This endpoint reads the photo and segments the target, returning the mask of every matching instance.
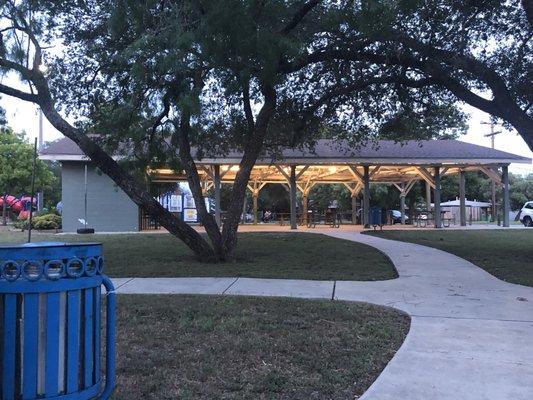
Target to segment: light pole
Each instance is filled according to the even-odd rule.
[[[37,148],[39,152],[43,149],[43,113],[42,111],[39,107],[37,111],[38,119],[38,135],[36,138]],[[43,207],[43,193],[44,192],[40,191],[36,193],[37,201],[37,211],[41,211]]]
[[[490,125],[490,133],[483,136],[487,137],[491,137],[491,148],[494,149],[495,147],[495,136],[500,133],[502,132],[500,131],[495,131],[495,124],[492,120],[491,122],[481,122],[481,124],[486,125]],[[496,202],[496,186],[494,180],[491,179],[492,204],[492,214],[493,222],[496,218],[497,209]]]

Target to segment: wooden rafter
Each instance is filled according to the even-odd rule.
[[[297,180],[306,172],[309,167],[309,165],[307,165],[303,167],[296,175],[296,180]]]
[[[424,180],[433,188],[435,188],[435,183],[434,178],[429,171],[427,171],[425,167],[417,167],[417,171],[419,176]]]
[[[379,166],[374,167],[369,173],[369,178],[371,178],[380,170],[381,166],[377,165]]]
[[[350,172],[352,173],[353,177],[361,183],[364,181],[364,177],[363,176],[358,170],[356,166],[350,165],[349,168]]]
[[[491,168],[486,166],[482,166],[478,169],[480,170],[488,177],[494,182],[499,185],[502,185],[502,178],[500,174],[498,172]]]

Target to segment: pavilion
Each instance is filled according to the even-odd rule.
[[[418,180],[426,183],[426,201],[429,206],[433,194],[435,227],[442,227],[440,208],[441,198],[441,177],[454,174],[459,174],[460,225],[466,225],[465,189],[465,171],[480,171],[503,189],[503,226],[509,226],[509,184],[508,167],[510,163],[531,163],[531,159],[505,152],[456,140],[433,140],[398,142],[383,140],[353,147],[348,142],[322,139],[313,148],[287,149],[275,158],[269,157],[260,157],[253,169],[248,187],[253,197],[254,223],[257,223],[257,201],[260,190],[268,183],[287,184],[290,194],[291,228],[297,229],[297,191],[302,193],[302,214],[306,217],[309,192],[315,184],[336,183],[345,185],[351,193],[353,215],[356,211],[358,198],[362,193],[363,224],[368,226],[370,206],[370,184],[393,184],[398,189],[402,215],[405,216],[405,198]],[[220,205],[220,190],[222,183],[232,183],[239,168],[241,156],[237,151],[222,156],[201,158],[196,161],[204,191],[214,188],[215,197],[215,214],[217,222],[221,222]],[[39,154],[41,159],[56,160],[62,162],[63,178],[68,169],[74,165],[91,163],[73,142],[65,138],[52,143]],[[186,180],[185,173],[164,168],[149,171],[154,182],[177,182]],[[71,198],[69,185],[76,179],[71,170],[67,179],[63,179],[63,209],[77,206],[66,203],[66,198]],[[99,206],[99,212],[105,213],[105,207]]]

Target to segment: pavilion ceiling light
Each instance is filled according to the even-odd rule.
[[[337,167],[333,166],[332,166],[328,168],[328,171],[333,174],[337,172]]]
[[[240,171],[238,170],[240,169],[239,166],[233,165],[235,166],[231,166],[230,170],[234,172]]]

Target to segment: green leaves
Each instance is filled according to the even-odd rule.
[[[9,194],[16,195],[29,193],[31,188],[31,180],[33,160],[33,147],[26,140],[23,134],[14,133],[10,128],[0,128],[0,195]],[[35,185],[38,190],[43,190],[51,188],[55,181],[55,177],[43,161],[37,159],[36,170]]]

